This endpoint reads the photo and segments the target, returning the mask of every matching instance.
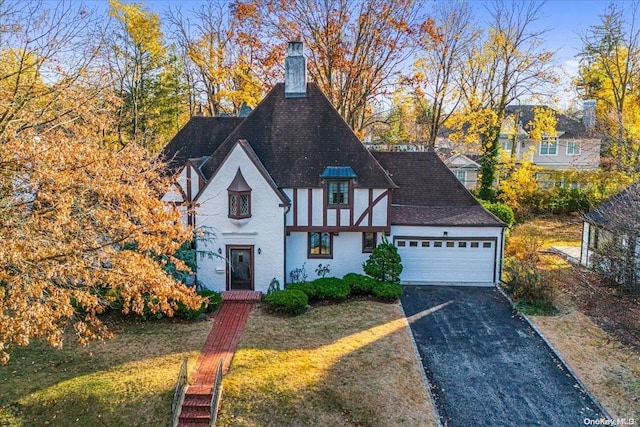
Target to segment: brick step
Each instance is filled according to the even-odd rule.
[[[209,422],[207,419],[206,421],[188,422],[179,421],[178,426],[179,427],[196,427],[209,426]]]
[[[183,407],[194,407],[203,406],[209,408],[211,401],[211,395],[194,395],[190,396],[185,394],[185,398],[183,403]]]
[[[209,407],[190,407],[184,408],[184,406],[179,417],[180,420],[199,420],[204,419],[209,420],[210,416]]]

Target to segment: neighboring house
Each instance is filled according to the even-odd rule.
[[[469,157],[463,154],[454,154],[444,159],[445,165],[453,172],[456,177],[466,188],[471,189],[476,188],[478,181],[478,174],[481,166],[475,161]]]
[[[602,203],[584,216],[580,263],[584,266],[595,268],[603,273],[612,272],[616,281],[623,283],[633,283],[636,287],[640,286],[640,183],[636,183]]]
[[[557,112],[556,116],[557,124],[557,135],[544,137],[538,143],[528,136],[534,117],[534,109],[540,106],[524,105],[508,106],[506,110],[507,115],[500,134],[501,162],[512,160],[517,164],[527,160],[540,168],[537,175],[538,181],[545,186],[573,184],[565,180],[565,172],[595,170],[600,166],[600,152],[602,139],[594,130],[595,105],[593,101],[585,101],[583,117],[579,120]],[[447,165],[454,171],[464,170],[466,173],[459,172],[460,176],[467,175],[467,188],[475,188],[471,183],[476,183],[480,166],[475,162],[476,154],[471,154],[472,150],[460,144],[454,144],[448,137],[451,129],[443,129],[436,142],[436,149],[441,155]],[[517,122],[517,132],[509,132],[514,126]],[[476,179],[469,179],[470,174],[474,174]],[[460,168],[461,162],[465,166]]]
[[[533,140],[528,135],[534,120],[535,108],[545,106],[523,105],[509,105],[506,110],[507,116],[500,138],[501,149],[504,156],[513,159],[516,163],[526,161],[530,162],[542,169],[538,175],[539,182],[544,185],[563,184],[570,184],[565,182],[557,182],[556,174],[562,171],[572,171],[595,170],[600,166],[600,160],[601,138],[596,133],[590,117],[592,116],[590,109],[595,109],[595,104],[586,100],[583,118],[579,120],[560,113],[556,113],[556,135],[543,136],[539,142]],[[517,131],[509,135],[505,129],[513,129],[514,120],[517,125]]]
[[[302,43],[289,43],[285,83],[277,85],[246,118],[230,131],[231,122],[216,118],[194,117],[165,148],[163,155],[174,160],[171,166],[176,176],[175,188],[164,196],[164,200],[179,205],[185,212],[185,221],[213,233],[214,239],[198,238],[197,280],[205,286],[216,291],[246,289],[265,292],[274,277],[282,284],[292,280],[292,274],[304,268],[309,279],[315,278],[317,265],[329,266],[331,275],[340,277],[349,272],[362,273],[362,264],[385,237],[399,248],[404,267],[401,280],[406,283],[450,282],[491,285],[501,279],[504,223],[484,210],[434,153],[369,153],[315,84],[306,82]]]

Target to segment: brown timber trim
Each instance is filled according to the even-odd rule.
[[[307,226],[311,226],[313,223],[312,219],[313,211],[312,201],[313,197],[313,189],[309,188],[308,191],[307,203],[308,215]]]
[[[293,191],[293,222],[292,220],[293,226],[297,226],[298,225],[297,221],[298,211],[298,205],[297,188],[294,188]]]
[[[372,206],[373,204],[373,190],[371,187],[368,192],[368,206]],[[368,225],[371,226],[372,226],[373,222],[373,219],[372,210],[368,216]]]
[[[334,233],[347,232],[390,232],[390,228],[383,226],[340,226],[342,227],[332,226],[323,227],[313,226],[287,226],[285,231],[288,234],[292,232],[317,232],[320,227],[322,231],[325,231]]]
[[[376,199],[369,203],[369,205],[363,212],[353,226],[359,226],[362,222],[367,214],[369,215],[369,224],[372,225],[372,219],[373,207],[379,203],[385,196],[389,196],[388,201],[388,206],[387,225],[390,229],[390,211],[391,205],[390,200],[391,190],[386,190],[376,198]],[[370,193],[370,201],[372,197],[372,193]]]

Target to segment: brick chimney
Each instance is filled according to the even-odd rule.
[[[285,98],[297,98],[306,97],[306,69],[305,58],[303,54],[303,42],[290,41],[288,43],[287,54],[285,61]]]

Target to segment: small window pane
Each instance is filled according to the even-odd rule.
[[[348,204],[349,202],[348,198],[349,192],[349,185],[348,181],[329,181],[327,186],[328,196],[328,203],[332,205],[339,204]]]
[[[467,246],[467,242],[458,242],[458,247],[462,248],[466,248]]]
[[[331,255],[331,237],[330,233],[326,232],[311,232],[309,236],[309,255],[314,256]]]
[[[479,242],[471,242],[470,245],[471,248],[478,248],[479,246]]]
[[[375,248],[377,244],[377,233],[373,232],[364,232],[363,235],[363,252],[372,252]]]
[[[446,246],[447,248],[451,248],[455,246],[455,242],[448,241],[447,243],[446,241]]]
[[[491,248],[492,246],[491,242],[483,242],[483,248]]]
[[[240,198],[240,215],[243,216],[247,216],[250,214],[249,207],[249,195],[241,195]]]
[[[416,241],[410,241],[410,247],[416,247],[418,246],[418,242]]]
[[[405,241],[398,241],[397,244],[398,247],[405,247],[406,243]]]
[[[442,247],[442,243],[441,241],[438,241],[434,242],[434,247]]]
[[[428,241],[422,241],[422,247],[430,247],[430,242]]]

